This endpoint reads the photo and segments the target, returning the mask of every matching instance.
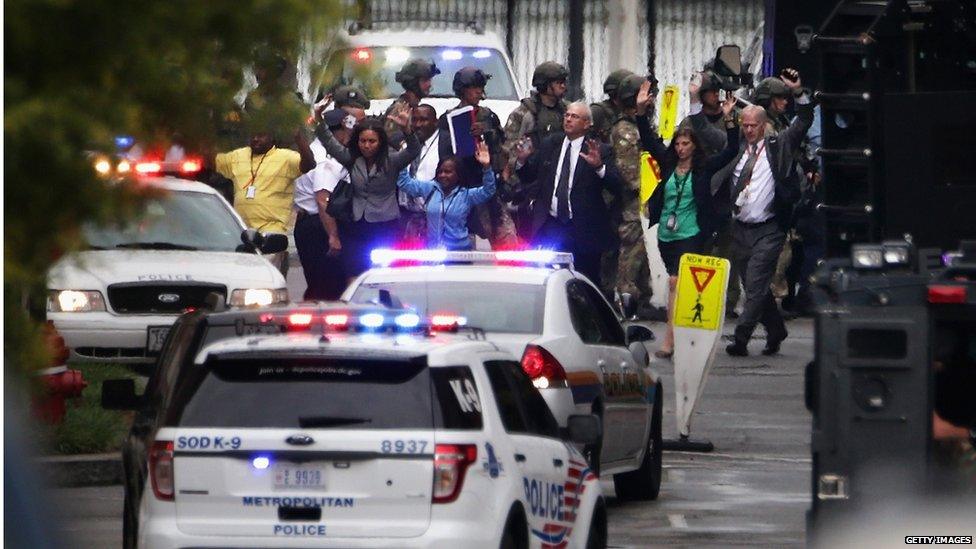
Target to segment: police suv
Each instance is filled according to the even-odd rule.
[[[187,314],[175,326],[144,395],[136,397],[132,381],[107,381],[103,389],[103,406],[138,410],[123,451],[126,476],[124,531],[125,547],[603,547],[606,542],[606,513],[597,478],[571,443],[587,444],[599,437],[599,424],[592,415],[573,416],[562,430],[515,358],[479,337],[480,332],[438,333],[413,312],[375,306],[324,306]]]
[[[572,269],[572,254],[541,250],[483,252],[449,252],[445,250],[397,250],[379,249],[372,252],[374,267],[361,275],[347,289],[341,298],[352,303],[384,303],[411,308],[437,322],[453,319],[483,329],[488,340],[521,359],[521,365],[545,399],[561,426],[573,414],[595,414],[601,419],[604,434],[597,444],[583,448],[591,467],[602,475],[613,474],[617,496],[622,499],[656,499],[661,484],[663,386],[657,374],[652,370],[644,343],[653,336],[647,328],[635,324],[624,326],[619,315],[590,281]]]
[[[138,184],[151,186],[159,195],[147,199],[139,219],[122,226],[87,225],[82,229],[89,248],[60,259],[48,272],[47,320],[51,320],[70,348],[72,361],[153,363],[175,319],[186,310],[203,307],[209,297],[229,306],[267,305],[289,301],[284,277],[260,253],[274,253],[288,247],[285,235],[264,236],[247,229],[239,216],[220,194],[203,183],[170,177],[140,179]]]

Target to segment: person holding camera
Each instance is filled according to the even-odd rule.
[[[647,214],[650,225],[658,224],[658,247],[669,277],[669,297],[667,333],[660,349],[654,354],[659,358],[669,358],[673,355],[674,341],[673,321],[678,269],[681,256],[686,253],[702,254],[716,224],[710,189],[712,176],[735,157],[739,149],[739,130],[734,114],[735,98],[730,92],[721,106],[724,124],[726,146],[718,154],[707,155],[696,133],[710,123],[707,119],[697,118],[692,122],[695,127],[678,129],[667,149],[661,137],[655,134],[647,115],[647,109],[656,101],[649,82],[645,82],[638,93],[636,103],[637,124],[642,145],[659,163],[663,184],[658,185],[649,199]]]
[[[813,121],[813,110],[809,97],[801,86],[800,75],[796,70],[788,69],[782,72],[783,81],[796,98],[798,115],[785,131],[775,133],[767,130],[767,112],[760,106],[752,105],[742,110],[740,123],[746,143],[732,163],[732,175],[718,192],[727,192],[732,206],[733,253],[740,268],[746,295],[745,305],[735,331],[735,341],[725,349],[731,356],[748,356],[747,345],[757,324],[761,322],[766,328],[767,342],[762,354],[771,355],[778,353],[782,342],[787,336],[787,330],[771,290],[770,285],[791,219],[794,205],[800,197],[800,183],[796,166],[801,144]]]

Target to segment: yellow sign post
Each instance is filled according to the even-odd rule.
[[[728,260],[722,258],[692,254],[684,254],[680,260],[674,318],[674,326],[679,327],[694,328],[706,330],[717,330],[722,319],[729,266]]]
[[[676,128],[677,122],[679,95],[679,90],[678,86],[672,84],[665,87],[662,93],[661,106],[659,121],[659,133],[663,140],[670,140],[673,136]]]

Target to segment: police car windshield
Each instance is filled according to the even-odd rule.
[[[529,284],[469,282],[386,282],[382,283],[365,283],[358,288],[350,300],[354,303],[380,303],[380,290],[388,290],[391,296],[405,307],[413,309],[423,316],[446,314],[464,317],[468,326],[480,328],[487,332],[504,333],[537,334],[542,333],[543,309],[545,295],[544,286]]]
[[[396,97],[403,93],[403,88],[395,79],[395,74],[408,59],[417,58],[433,60],[442,73],[433,78],[432,97],[455,98],[452,85],[454,75],[460,68],[473,66],[492,76],[487,82],[485,93],[488,99],[518,101],[517,92],[504,59],[498,50],[487,48],[457,47],[417,47],[360,48],[343,50],[336,54],[343,64],[342,76],[343,82],[368,82],[376,85],[376,90],[371,93],[371,97],[377,99],[387,99]]]
[[[241,244],[240,236],[243,229],[228,209],[216,195],[197,192],[173,191],[161,197],[148,199],[137,218],[124,225],[101,225],[87,224],[83,229],[84,236],[92,249],[113,249],[117,248],[140,249],[235,251]]]

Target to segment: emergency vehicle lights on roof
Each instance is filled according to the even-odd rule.
[[[484,252],[470,251],[449,251],[442,249],[405,250],[383,249],[376,249],[371,252],[371,259],[373,264],[381,266],[389,266],[397,262],[412,263],[441,264],[450,262],[480,264],[489,264],[500,263],[534,265],[564,265],[571,266],[573,262],[573,257],[571,253],[548,250],[527,250]]]
[[[370,332],[375,333],[394,332],[398,333],[445,332],[455,331],[467,325],[467,318],[453,314],[437,313],[426,320],[419,315],[409,310],[400,309],[381,312],[366,312],[358,315],[355,311],[343,312],[328,312],[323,314],[318,312],[300,310],[284,314],[278,317],[286,332],[307,331],[321,328],[325,332]],[[276,315],[268,313],[260,315],[259,319],[262,324],[275,323]]]

